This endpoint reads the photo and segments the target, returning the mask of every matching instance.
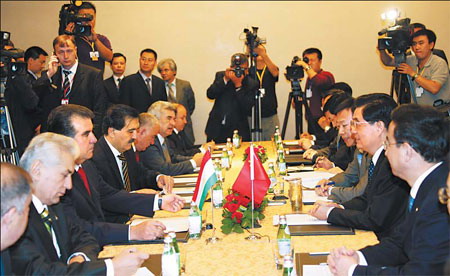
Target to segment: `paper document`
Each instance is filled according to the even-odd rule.
[[[211,158],[221,158],[222,157],[222,153],[221,152],[219,153],[215,153],[211,154]]]
[[[326,198],[328,197],[322,196],[318,196],[315,192],[314,190],[303,190],[302,193],[302,199],[303,203],[314,203],[318,200],[327,201],[332,201]]]
[[[190,204],[192,201],[192,196],[182,196],[182,198],[186,203]]]
[[[290,173],[289,176],[284,176],[283,179],[288,181],[292,179],[301,178],[302,178],[302,183],[303,187],[314,189],[318,182],[323,179],[327,179],[335,175],[335,174],[327,172],[319,171],[312,171],[310,172],[309,172]]]
[[[149,268],[144,267],[140,267],[133,276],[154,276],[154,274],[149,270],[147,269]]]
[[[183,232],[188,230],[189,226],[189,221],[188,217],[170,217],[168,218],[164,218],[144,219],[137,219],[132,221],[131,224],[132,226],[137,225],[145,221],[152,220],[156,220],[162,223],[166,226],[166,228],[165,232],[172,232],[170,231],[177,232]]]
[[[329,223],[325,220],[319,220],[316,218],[308,214],[287,214],[286,216],[287,224],[290,225],[329,225]]]
[[[328,266],[329,265],[303,265],[303,276],[332,276],[332,274]]]
[[[180,195],[181,194],[190,194],[194,193],[195,187],[185,187],[181,188],[175,187],[172,189],[172,193]]]
[[[196,183],[197,181],[197,177],[186,177],[182,178],[174,178],[174,182],[175,184],[180,183]]]
[[[290,166],[287,168],[287,172],[289,173],[292,172],[309,171],[314,171],[314,170],[313,166],[307,165],[303,165],[305,166]]]
[[[296,140],[292,141],[283,141],[283,144],[286,145],[299,145],[298,141]]]

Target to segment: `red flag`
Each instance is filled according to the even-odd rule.
[[[251,156],[254,156],[254,200],[255,204],[260,204],[263,200],[265,196],[270,185],[270,180],[261,162],[256,154],[248,154],[247,160],[245,162],[242,169],[235,182],[232,188],[235,191],[250,198],[251,198],[252,194],[252,188],[250,165],[250,160]]]

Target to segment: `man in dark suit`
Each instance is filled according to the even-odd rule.
[[[205,144],[200,147],[198,146],[191,146],[189,139],[186,134],[185,130],[187,125],[187,111],[185,107],[181,104],[174,104],[176,111],[175,123],[174,128],[172,134],[167,137],[167,139],[170,151],[175,154],[187,156],[192,156],[197,153],[204,152],[211,146],[211,150],[215,148],[215,144],[213,141]]]
[[[194,146],[195,140],[192,123],[191,116],[195,108],[195,98],[193,90],[189,81],[184,80],[176,78],[177,72],[177,66],[174,60],[170,58],[162,60],[158,64],[157,69],[165,83],[166,92],[167,92],[168,101],[172,103],[177,103],[181,104],[185,107],[187,111],[186,115],[187,123],[184,130],[185,135],[190,146]]]
[[[110,66],[113,73],[111,77],[105,80],[104,81],[105,88],[108,101],[108,107],[113,104],[119,104],[119,91],[121,82],[124,78],[124,74],[126,67],[126,58],[123,54],[119,53],[114,53]]]
[[[248,123],[247,116],[254,104],[254,94],[258,87],[258,83],[248,76],[248,64],[247,57],[241,53],[236,53],[231,58],[231,66],[224,71],[217,72],[213,84],[208,88],[207,93],[208,98],[215,101],[209,116],[205,130],[208,142],[213,140],[217,143],[225,143],[227,139],[232,137],[234,130],[238,130],[243,141],[250,141],[250,131]],[[239,71],[238,77],[235,72],[238,67],[244,71]]]
[[[93,158],[91,159],[100,174],[107,184],[118,190],[134,191],[148,188],[156,190],[164,189],[165,185],[173,186],[173,179],[166,175],[161,175],[156,171],[145,168],[142,164],[137,162],[135,154],[132,148],[132,144],[136,138],[137,132],[139,125],[138,113],[134,108],[124,105],[114,105],[107,110],[103,124],[103,135],[95,145]],[[122,213],[112,212],[104,208],[106,221],[122,223],[128,221],[129,216]]]
[[[65,213],[82,225],[84,229],[93,235],[101,245],[132,240],[152,240],[163,235],[164,225],[157,221],[148,221],[132,226],[122,224],[106,222],[102,208],[125,215],[134,214],[151,217],[158,208],[170,211],[177,211],[178,207],[173,205],[178,197],[174,195],[163,196],[133,193],[129,193],[121,189],[115,189],[106,183],[98,173],[93,163],[88,161],[93,155],[94,145],[97,141],[92,132],[92,123],[93,113],[85,107],[70,104],[55,108],[50,114],[48,123],[50,131],[74,138],[80,149],[80,156],[76,161],[75,172],[72,176],[73,189],[69,191],[62,198],[62,202],[65,209]],[[162,201],[161,206],[157,206],[160,197]]]
[[[139,60],[140,70],[136,73],[128,76],[121,82],[120,93],[120,103],[128,105],[135,108],[139,113],[146,112],[151,104],[159,100],[167,101],[167,96],[164,83],[160,78],[152,74],[154,68],[157,63],[157,53],[152,49],[145,49],[141,51]]]
[[[142,162],[147,168],[160,171],[165,174],[172,175],[176,175],[192,173],[195,168],[200,165],[203,158],[203,153],[197,153],[193,156],[186,156],[178,155],[173,152],[170,152],[167,140],[167,137],[172,134],[175,123],[176,109],[174,105],[165,101],[157,101],[149,109],[148,113],[155,115],[159,121],[160,129],[154,144],[149,147],[145,151],[141,153]]]
[[[345,275],[444,275],[444,266],[449,256],[450,250],[450,227],[448,214],[445,205],[439,203],[438,196],[438,190],[446,185],[446,181],[449,172],[448,165],[445,161],[450,149],[450,135],[449,122],[442,114],[430,107],[411,104],[401,106],[394,110],[384,147],[394,174],[405,180],[411,187],[409,203],[407,209],[402,211],[406,213],[405,219],[390,236],[382,240],[376,245],[366,247],[359,251],[348,249],[344,247],[333,249],[328,259],[329,268],[334,274]]]
[[[43,73],[41,77],[34,83],[33,87],[37,92],[40,97],[40,106],[42,109],[41,124],[42,122],[42,131],[47,131],[47,118],[52,109],[60,105],[69,103],[82,105],[92,110],[95,114],[94,121],[94,133],[99,137],[101,130],[101,124],[106,106],[106,97],[102,74],[99,70],[78,62],[76,53],[77,49],[73,36],[61,35],[54,39],[53,43],[54,53],[50,58],[48,71]]]
[[[21,237],[25,230],[28,221],[29,207],[31,200],[31,191],[30,187],[31,179],[27,172],[21,168],[8,163],[1,163],[1,242],[0,275],[11,275],[12,271],[10,255],[8,248],[16,242]]]
[[[312,215],[320,219],[326,219],[329,223],[374,231],[379,240],[391,234],[396,225],[402,220],[405,214],[404,209],[405,211],[409,190],[408,184],[393,175],[388,161],[385,156],[383,145],[386,138],[387,131],[387,127],[390,121],[390,113],[396,106],[395,101],[387,95],[384,100],[376,100],[367,104],[356,108],[353,114],[352,126],[358,148],[362,149],[372,156],[372,159],[368,169],[368,183],[363,194],[339,205],[335,203],[317,202],[311,212]]]
[[[16,140],[19,155],[22,155],[26,147],[39,128],[40,123],[38,119],[39,115],[39,98],[35,91],[32,89],[32,85],[37,78],[41,76],[41,73],[45,66],[45,62],[48,55],[42,48],[35,46],[28,48],[25,52],[24,58],[27,65],[27,71],[25,75],[20,74],[15,75],[8,79],[5,94],[5,98],[10,114]]]
[[[44,133],[34,137],[21,159],[20,165],[31,175],[33,193],[30,208],[28,226],[26,232],[15,245],[11,247],[11,256],[13,273],[20,275],[67,275],[71,274],[82,275],[105,275],[109,273],[132,275],[147,257],[148,259],[148,254],[136,253],[126,250],[113,259],[101,260],[96,259],[100,248],[94,237],[85,231],[68,216],[64,212],[63,208],[59,201],[66,191],[72,187],[71,178],[75,165],[75,161],[79,155],[79,149],[74,139],[53,133]]]

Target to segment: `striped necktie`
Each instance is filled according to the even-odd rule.
[[[167,84],[168,86],[168,101],[172,103],[177,103],[176,96],[175,98],[174,92],[172,88],[172,84]]]
[[[145,80],[148,91],[150,95],[151,97],[152,95],[152,91],[151,78],[146,78]]]
[[[369,185],[371,183],[374,170],[374,164],[372,160],[371,160],[369,165],[368,172],[368,181]]]
[[[69,70],[63,70],[64,75],[63,90],[63,97],[66,98],[70,92],[70,85],[69,76],[71,73],[71,71]]]
[[[171,159],[166,143],[166,142],[165,140],[162,144],[163,153],[165,160],[167,163],[171,163]]]
[[[130,178],[129,180],[128,167],[127,162],[125,157],[122,152],[122,154],[121,154],[117,156],[122,162],[122,169],[124,185],[126,191],[131,191]]]
[[[52,236],[52,220],[50,216],[49,212],[47,208],[44,208],[44,209],[40,215],[44,224],[44,225],[51,236]]]

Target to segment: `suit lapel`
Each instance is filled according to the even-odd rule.
[[[115,157],[111,151],[106,141],[105,142],[106,137],[102,136],[99,142],[98,142],[102,149],[104,153],[111,171],[114,173],[115,177],[117,180],[116,182],[121,185],[120,189],[123,188],[123,182]]]
[[[137,81],[138,85],[144,90],[141,91],[146,91],[146,94],[149,95],[148,89],[146,84],[144,80],[139,71],[136,73]],[[153,89],[153,76],[152,78],[152,91]]]
[[[431,172],[423,181],[418,191],[411,210],[411,213],[415,213],[415,210],[421,207],[422,202],[424,201],[428,194],[432,189],[433,185],[436,185],[436,183],[439,183],[439,180],[442,174],[445,174],[445,166],[448,166],[444,163],[440,165]]]
[[[164,152],[162,146],[158,137],[156,137],[155,142],[154,146],[155,145],[158,149],[158,150],[160,153],[160,154],[164,160],[166,162],[167,162],[166,157],[165,159]]]
[[[37,236],[40,237],[40,241],[48,254],[49,258],[54,261],[60,260],[59,259],[53,244],[52,238],[43,223],[40,215],[37,211],[33,204],[30,205],[29,218],[30,222],[29,223],[30,225],[34,225],[34,227],[33,227],[36,231]]]
[[[82,82],[83,81],[84,71],[81,64],[79,62],[76,73],[75,74],[73,79],[73,83],[71,89],[70,97],[72,97],[75,95],[72,93],[76,93],[78,88]]]
[[[62,75],[61,67],[59,67],[57,71],[52,77],[52,84],[55,85],[56,85],[56,90],[60,98],[62,98],[63,94],[62,87],[62,78],[61,73]]]
[[[94,201],[94,193],[96,193],[95,189],[92,184],[92,182],[89,178],[89,174],[88,174],[86,169],[83,165],[83,167],[85,170],[88,180],[92,196],[91,194],[90,196],[84,185],[83,181],[77,172],[74,173],[72,178],[73,180],[73,189],[76,189],[83,197],[87,202],[92,208],[93,206],[94,210],[98,210],[96,203]]]
[[[64,229],[62,224],[62,220],[64,220],[64,218],[60,217],[56,210],[57,209],[52,206],[48,206],[49,211],[52,218],[52,226],[53,230],[55,233],[57,241],[60,251],[61,257],[60,259],[65,261],[68,257],[68,255],[66,251],[66,247],[65,245],[69,237],[67,237],[67,230]]]
[[[182,103],[183,101],[184,94],[183,91],[183,87],[181,83],[177,78],[176,80],[176,99],[178,103]]]

